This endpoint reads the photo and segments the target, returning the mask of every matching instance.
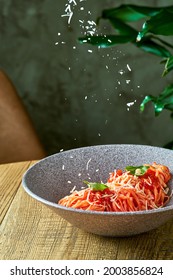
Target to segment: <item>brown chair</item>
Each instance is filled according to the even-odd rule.
[[[5,73],[0,69],[0,163],[7,163],[21,161],[40,159],[46,156],[46,154],[42,145],[38,137],[31,120],[14,86],[11,81]]]

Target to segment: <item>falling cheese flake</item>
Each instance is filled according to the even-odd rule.
[[[135,104],[133,103],[135,102],[130,102],[128,103],[127,104],[128,108],[129,107]]]
[[[124,70],[119,70],[118,73],[122,75],[124,74]]]
[[[94,52],[92,50],[88,50],[89,54],[90,53]]]
[[[95,34],[95,30],[89,30],[88,29],[87,34],[93,36]],[[99,48],[99,47],[98,46],[98,48]]]
[[[75,6],[77,6],[77,4],[75,0],[68,0],[68,2],[69,3],[65,4],[65,14],[61,15],[61,17],[67,17],[68,19],[68,24],[72,23],[71,22],[72,16],[73,18],[73,13],[74,13],[73,11]]]
[[[75,185],[70,192],[71,193],[73,193],[75,191],[76,187]]]
[[[91,160],[91,158],[90,158],[87,163],[86,166],[86,170],[88,170],[89,164]]]
[[[93,21],[88,20],[88,23],[91,25],[95,25],[96,27],[96,23],[92,20]]]
[[[83,20],[79,20],[80,25],[81,27],[84,31],[84,35],[89,35],[93,36],[96,32],[96,29],[97,25],[95,21],[91,20],[87,20],[87,22],[86,22]],[[89,38],[88,39],[89,41]]]
[[[65,170],[65,166],[63,164],[62,166],[62,170]]]
[[[76,1],[74,0],[69,0],[69,3],[74,3],[72,4],[77,5]]]
[[[129,84],[131,80],[126,80],[126,83]]]
[[[131,102],[127,103],[127,109],[129,112],[130,107],[133,106],[136,101],[135,99],[133,102]]]
[[[131,69],[129,65],[130,64],[127,64],[127,68],[130,72],[131,70]]]

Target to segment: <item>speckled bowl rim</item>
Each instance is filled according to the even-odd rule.
[[[96,215],[117,216],[121,216],[128,215],[126,216],[139,215],[148,215],[154,213],[164,212],[168,211],[173,210],[173,203],[172,205],[164,206],[163,208],[159,208],[150,210],[140,211],[119,212],[107,212],[101,211],[87,210],[77,209],[70,207],[63,206],[57,203],[51,202],[43,198],[42,198],[31,191],[28,187],[25,181],[25,179],[27,175],[31,170],[35,168],[35,166],[41,163],[41,162],[49,160],[49,159],[58,155],[58,153],[54,153],[56,154],[51,155],[40,160],[27,169],[24,174],[22,178],[22,185],[24,189],[31,197],[44,204],[50,207],[55,207],[53,208],[61,209],[67,211],[74,212],[87,215]],[[71,152],[88,148],[95,147],[116,146],[141,146],[146,147],[157,148],[162,150],[166,150],[165,148],[148,145],[134,144],[108,144],[106,145],[101,145],[87,146],[74,149],[70,149],[65,151],[63,151],[63,153],[67,153]]]

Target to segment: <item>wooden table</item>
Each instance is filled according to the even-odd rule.
[[[21,184],[21,180],[24,173],[34,162],[30,161],[0,165],[0,188],[1,192],[0,209],[0,218],[1,222],[0,235],[0,260],[29,260],[33,259],[42,260],[54,259],[61,260],[100,260],[104,259],[111,260],[142,260],[147,259],[157,260],[161,259],[168,260],[173,260],[173,219],[157,229],[144,234],[126,238],[114,238],[99,236],[85,232],[73,226],[64,220],[44,205],[31,198],[23,189]]]

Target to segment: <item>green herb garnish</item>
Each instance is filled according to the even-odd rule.
[[[125,169],[131,173],[133,175],[140,176],[144,175],[150,166],[145,166],[141,165],[143,166],[127,166]]]
[[[108,186],[102,183],[94,183],[86,181],[82,181],[86,184],[88,184],[86,185],[94,191],[102,191],[106,189],[107,187],[108,189]]]

